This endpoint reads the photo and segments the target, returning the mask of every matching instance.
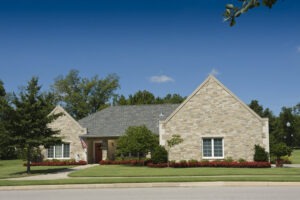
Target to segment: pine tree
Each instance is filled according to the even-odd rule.
[[[61,114],[49,115],[49,109],[53,106],[47,97],[40,92],[41,88],[38,84],[38,78],[34,77],[29,81],[25,90],[21,92],[17,97],[15,94],[13,101],[14,109],[10,116],[11,120],[11,126],[9,132],[14,144],[19,148],[26,152],[27,166],[27,173],[30,173],[30,164],[32,156],[33,150],[42,146],[48,147],[46,146],[57,144],[61,142],[61,138],[56,135],[60,132],[51,129],[48,125]]]

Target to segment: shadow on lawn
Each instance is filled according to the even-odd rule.
[[[37,175],[52,174],[66,172],[71,172],[75,171],[74,169],[70,168],[65,167],[67,168],[51,169],[31,169],[31,171],[30,175]],[[10,175],[17,176],[23,175],[25,176],[27,175],[26,170],[19,172],[10,174]]]

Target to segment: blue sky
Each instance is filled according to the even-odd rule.
[[[213,71],[217,74],[217,78],[243,101],[248,104],[253,98],[259,100],[264,107],[270,107],[277,115],[282,106],[292,106],[300,102],[299,80],[300,68],[300,1],[290,0],[280,1],[271,9],[264,7],[252,10],[239,18],[236,26],[232,28],[223,22],[222,13],[227,2],[238,2],[227,0],[108,0],[104,1],[78,0],[45,0],[41,1],[25,0],[0,0],[0,78],[4,83],[7,91],[18,91],[18,87],[24,85],[33,76],[38,76],[44,89],[48,89],[58,75],[66,75],[70,69],[78,69],[82,77],[91,77],[97,74],[102,78],[113,72],[120,76],[121,87],[118,93],[126,95],[145,89],[150,91],[156,95],[163,96],[168,93],[178,93],[184,96],[188,95]]]

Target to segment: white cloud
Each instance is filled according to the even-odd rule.
[[[161,76],[154,76],[150,77],[150,82],[155,83],[163,83],[170,82],[174,82],[174,79],[168,76],[164,75],[159,75]]]
[[[216,76],[220,74],[219,71],[213,68],[209,74],[210,75]]]

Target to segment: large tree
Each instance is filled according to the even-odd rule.
[[[61,115],[59,114],[48,115],[50,110],[53,106],[49,100],[47,95],[41,94],[41,86],[38,85],[38,78],[34,77],[28,82],[27,87],[22,91],[21,91],[19,95],[15,95],[13,101],[13,105],[14,109],[11,111],[9,120],[10,120],[9,134],[13,144],[24,152],[26,152],[27,166],[27,173],[30,173],[30,164],[32,157],[33,151],[41,146],[45,146],[45,147],[56,144],[61,142],[61,138],[58,135],[59,131],[54,131],[47,125]]]
[[[7,128],[8,126],[8,118],[10,110],[12,110],[6,97],[6,93],[3,82],[0,79],[0,159],[9,159],[16,158],[16,151],[11,142],[9,137]]]
[[[248,10],[253,8],[258,7],[261,5],[263,5],[269,8],[273,8],[271,7],[278,1],[276,0],[237,0],[239,3],[239,5],[237,6],[233,4],[228,4],[226,5],[226,9],[223,15],[224,15],[224,20],[229,22],[230,26],[234,26],[236,23],[236,18],[240,16],[242,14],[248,12]]]
[[[79,76],[79,71],[75,70],[71,70],[66,76],[61,76],[57,77],[53,86],[54,91],[62,105],[68,112],[71,115],[76,119],[80,119],[90,114],[98,111],[106,107],[111,99],[116,95],[115,92],[119,87],[119,78],[116,74],[111,74],[101,80],[97,75],[91,78],[83,78]]]
[[[147,127],[143,125],[144,126],[134,126],[128,127],[124,135],[119,138],[117,142],[117,153],[120,155],[128,155],[130,154],[135,155],[139,158],[141,157],[139,156],[144,156],[150,152],[153,151],[156,146],[158,146],[158,136],[152,133]]]
[[[163,98],[159,97],[155,97],[154,94],[146,90],[142,90],[144,91],[139,91],[130,96],[126,99],[127,98],[123,95],[122,95],[115,99],[115,104],[118,105],[137,105],[156,104],[179,104],[183,102],[186,98],[187,97],[182,97],[181,95],[177,94],[168,94],[164,97]]]

